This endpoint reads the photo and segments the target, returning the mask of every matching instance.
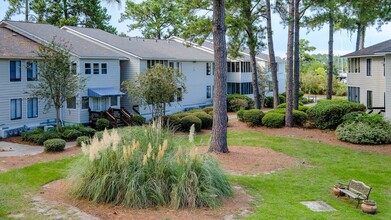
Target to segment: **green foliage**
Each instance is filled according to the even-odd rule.
[[[230,111],[231,111],[235,112],[241,109],[248,109],[248,104],[247,100],[241,99],[235,99],[230,102]]]
[[[96,130],[90,127],[85,127],[83,126],[77,129],[82,133],[83,136],[93,137],[96,131]]]
[[[246,96],[238,94],[228,94],[227,97],[227,111],[230,112],[235,112],[241,109],[241,107],[244,107],[245,110],[254,108],[254,100]],[[243,101],[233,101],[238,99],[243,100],[247,102],[247,106]]]
[[[71,190],[73,195],[79,198],[90,200],[97,203],[109,203],[113,205],[136,208],[150,208],[164,206],[176,209],[188,207],[215,207],[221,204],[222,198],[232,195],[232,189],[217,161],[211,156],[207,154],[198,154],[195,148],[182,148],[184,142],[174,138],[165,130],[155,130],[150,127],[135,127],[127,129],[121,129],[119,137],[114,130],[111,135],[105,134],[103,142],[109,145],[103,146],[95,140],[83,150],[87,153],[73,166],[71,177],[74,184]]]
[[[279,108],[284,108],[285,110],[286,106],[286,103],[281,103],[283,104],[280,104],[276,107]],[[304,103],[299,102],[298,105],[299,103],[299,107],[304,105],[302,104]]]
[[[206,107],[202,109],[202,110],[208,114],[211,112],[213,112],[213,107]]]
[[[68,140],[74,140],[80,136],[81,136],[84,134],[78,130],[74,129],[66,129],[68,130],[64,130],[61,134],[63,139]]]
[[[101,131],[110,127],[110,121],[108,119],[104,118],[99,118],[96,122],[96,130]]]
[[[267,127],[275,128],[279,128],[284,127],[285,123],[285,118],[284,114],[282,114],[274,112],[267,112],[263,118],[262,119],[262,124],[266,126]]]
[[[191,115],[191,113],[189,112],[180,112],[178,113],[172,114],[179,118],[181,119],[181,118]]]
[[[131,124],[133,125],[140,126],[144,124],[146,120],[143,116],[139,115],[136,115],[132,116],[131,120]]]
[[[303,126],[308,119],[308,115],[305,112],[297,110],[293,110],[293,124],[296,126]]]
[[[64,151],[66,143],[66,141],[62,139],[56,138],[52,139],[49,139],[44,142],[44,147],[46,152],[55,152]]]
[[[180,126],[182,131],[188,132],[193,124],[195,125],[195,131],[199,132],[200,130],[201,132],[202,123],[201,119],[194,115],[189,115],[182,118],[181,119],[181,126]]]
[[[181,130],[181,118],[180,118],[175,114],[172,115],[164,116],[161,117],[163,127],[173,131],[180,130]]]
[[[77,146],[82,146],[82,143],[84,143],[88,145],[89,143],[90,145],[90,137],[88,136],[81,136],[76,139]]]
[[[269,96],[265,97],[265,99],[264,106],[268,108],[273,108],[274,106],[274,100],[273,96]],[[280,94],[279,96],[279,100],[280,104],[285,103],[286,101],[286,99],[284,95]]]
[[[196,112],[191,114],[194,115],[199,118],[202,122],[202,124],[201,128],[204,129],[208,129],[212,127],[213,121],[213,117],[208,114],[202,111],[200,112]]]
[[[310,120],[312,120],[317,128],[324,129],[335,129],[338,125],[342,123],[342,119],[344,115],[351,112],[363,111],[367,110],[365,106],[359,103],[349,102],[345,100],[321,100],[314,106],[310,108],[307,112]]]
[[[261,126],[262,124],[262,118],[263,118],[265,114],[260,110],[256,109],[250,109],[252,110],[248,110],[244,111],[243,116],[243,121],[249,126],[253,127],[257,126]]]
[[[136,79],[131,81],[127,80],[122,83],[123,87],[127,90],[129,97],[131,97],[133,102],[139,102],[144,105],[150,107],[151,109],[152,118],[159,117],[165,115],[166,105],[170,106],[172,101],[174,97],[182,97],[186,90],[185,82],[186,78],[184,74],[175,69],[156,64],[153,67],[148,69],[145,73],[139,74]]]
[[[237,111],[237,114],[236,112],[238,120],[242,122],[244,122],[244,120],[243,116],[246,110],[240,109],[242,110]]]
[[[309,108],[310,110],[310,108],[311,107],[307,106],[302,105],[304,106],[299,106],[298,110],[303,112],[307,112]]]
[[[391,143],[391,125],[384,126],[376,124],[372,124],[364,121],[350,121],[342,124],[337,127],[336,132],[338,139],[348,142],[356,144],[387,144]]]

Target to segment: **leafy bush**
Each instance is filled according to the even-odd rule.
[[[31,137],[31,141],[40,145],[43,145],[45,141],[50,139],[61,138],[61,134],[56,131],[48,131],[41,133],[37,134],[33,134]]]
[[[187,116],[191,115],[191,113],[187,112],[181,112],[173,114],[175,116],[179,118],[180,119]]]
[[[274,106],[274,97],[272,96],[269,96],[265,97],[265,99],[264,106],[268,108],[273,108]],[[281,95],[279,95],[279,100],[280,104],[285,103],[286,101],[286,100],[285,96]]]
[[[63,139],[68,140],[74,140],[79,137],[83,135],[83,133],[78,130],[74,129],[66,129],[68,130],[64,130],[61,135]]]
[[[237,117],[239,121],[244,122],[244,118],[243,117],[245,111],[247,111],[242,109],[238,111],[237,112]]]
[[[350,121],[342,124],[337,127],[336,131],[336,135],[340,140],[345,141],[356,144],[387,144],[391,143],[391,125],[386,126],[376,125],[365,122],[357,121],[359,122],[350,122]]]
[[[310,120],[312,120],[317,128],[324,129],[335,129],[338,125],[342,123],[342,119],[345,114],[352,112],[356,112],[365,111],[366,107],[362,104],[358,103],[350,102],[343,100],[321,100],[314,106],[310,108],[307,112]]]
[[[263,118],[262,119],[262,123],[267,127],[276,128],[280,128],[284,126],[285,122],[285,118],[284,114],[282,114],[274,112],[267,112]]]
[[[96,129],[99,131],[103,131],[105,129],[110,127],[110,123],[108,119],[104,118],[99,118],[96,122]]]
[[[212,127],[213,120],[212,116],[211,116],[206,113],[202,111],[203,112],[197,112],[192,114],[194,115],[200,119],[202,123],[202,124],[201,128],[204,129],[208,129]]]
[[[193,124],[195,125],[195,131],[200,131],[202,126],[202,122],[199,118],[194,115],[190,115],[183,117],[181,120],[181,130],[187,132],[188,132]]]
[[[230,111],[231,111],[235,112],[242,109],[248,109],[248,104],[247,100],[241,99],[235,99],[230,102]]]
[[[163,206],[168,206],[174,209],[188,207],[215,207],[221,204],[223,198],[232,195],[232,189],[222,170],[214,157],[208,154],[198,154],[195,147],[182,147],[185,141],[168,133],[164,129],[157,131],[149,127],[134,127],[126,129],[121,129],[119,135],[115,129],[110,134],[106,131],[101,141],[93,139],[90,146],[82,147],[84,155],[73,167],[70,176],[72,180],[71,192],[75,197],[90,200],[97,203],[109,203],[113,205],[136,208],[149,208]]]
[[[297,110],[293,110],[293,124],[296,126],[303,126],[307,120],[308,119],[308,115],[304,112]]]
[[[47,140],[43,143],[44,145],[45,151],[50,152],[55,152],[64,151],[66,143],[66,141],[62,139],[56,138],[55,139],[51,139]]]
[[[247,125],[252,127],[257,126],[261,126],[262,124],[262,119],[264,116],[265,115],[261,110],[257,109],[253,109],[249,110],[246,110],[243,114],[243,120]]]
[[[211,112],[213,112],[213,107],[206,107],[202,109],[203,111],[209,114]]]
[[[144,124],[146,120],[143,116],[139,115],[136,115],[132,116],[131,120],[131,124],[133,125],[140,126]]]
[[[254,100],[246,96],[238,94],[231,94],[227,95],[227,111],[230,112],[235,112],[239,110],[241,106],[245,106],[244,102],[242,101],[233,101],[238,99],[243,100],[247,102],[245,109],[250,109],[254,108]]]
[[[89,143],[90,145],[90,137],[88,136],[81,136],[76,139],[77,146],[82,146],[82,143],[84,143],[88,145]]]
[[[83,136],[86,136],[93,137],[96,131],[96,130],[90,127],[84,127],[84,126],[78,129],[80,132],[81,132]]]
[[[299,106],[298,110],[303,112],[307,112],[309,108],[310,110],[310,108],[311,107],[307,106],[302,105],[304,106]]]

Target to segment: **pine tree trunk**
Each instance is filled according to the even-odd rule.
[[[357,31],[356,46],[356,51],[360,50],[360,46],[361,30],[362,26],[361,23],[357,23]]]
[[[366,26],[362,26],[361,29],[360,34],[359,49],[359,50],[364,49],[365,37],[366,30]]]
[[[287,74],[286,95],[286,111],[285,124],[288,128],[293,126],[293,117],[292,113],[293,107],[293,57],[293,51],[294,35],[293,30],[294,32],[294,0],[289,0],[289,23],[288,34],[287,55]]]
[[[55,107],[56,113],[56,129],[59,130],[60,126],[60,113],[59,115],[60,108],[59,107]]]
[[[329,16],[329,49],[328,60],[329,58],[328,65],[328,72],[327,95],[327,99],[332,99],[332,91],[333,73],[333,44],[334,24],[334,20],[333,18],[334,16],[330,11]]]
[[[275,58],[274,45],[273,40],[273,36],[271,20],[271,11],[270,0],[266,0],[266,7],[267,27],[268,48],[269,52],[269,59],[271,67],[271,71],[273,88],[274,108],[276,109],[279,104],[279,98],[277,70],[277,64]]]
[[[300,53],[299,49],[300,31],[300,19],[299,8],[300,0],[295,0],[295,9],[294,18],[295,22],[294,41],[294,78],[293,95],[294,93],[293,100],[293,108],[298,111],[299,101],[299,93],[300,73]]]
[[[227,144],[227,104],[226,100],[227,88],[227,56],[226,41],[225,37],[226,35],[226,31],[224,22],[225,18],[225,0],[213,0],[213,30],[214,52],[215,69],[214,84],[214,104],[213,125],[212,130],[211,141],[209,145],[209,152],[220,152],[225,153],[229,152]]]

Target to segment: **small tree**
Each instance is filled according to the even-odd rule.
[[[30,89],[27,93],[32,97],[36,97],[46,102],[44,109],[46,112],[54,105],[56,112],[56,128],[58,129],[60,125],[60,116],[59,112],[66,100],[73,97],[77,96],[79,92],[85,88],[85,78],[83,78],[78,74],[73,73],[70,68],[71,61],[70,46],[66,43],[62,41],[57,41],[55,37],[48,45],[41,45],[36,53],[40,59],[37,62],[38,71],[37,76],[37,82],[31,83],[26,86]]]
[[[166,67],[162,65],[158,64],[155,65],[144,73],[139,74],[135,80],[129,80],[122,83],[123,87],[127,90],[128,96],[132,98],[132,101],[137,102],[150,108],[153,118],[165,115],[166,107],[168,105],[170,106],[173,101],[175,97],[182,97],[182,93],[186,92],[185,80],[185,76],[180,72],[172,68]]]

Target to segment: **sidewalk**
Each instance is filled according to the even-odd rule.
[[[0,157],[20,156],[31,155],[35,155],[44,152],[44,147],[42,146],[33,146],[20,144],[2,141],[0,141]],[[77,142],[67,142],[65,148],[69,148],[75,146]],[[1,151],[1,150],[5,150],[6,151]]]

